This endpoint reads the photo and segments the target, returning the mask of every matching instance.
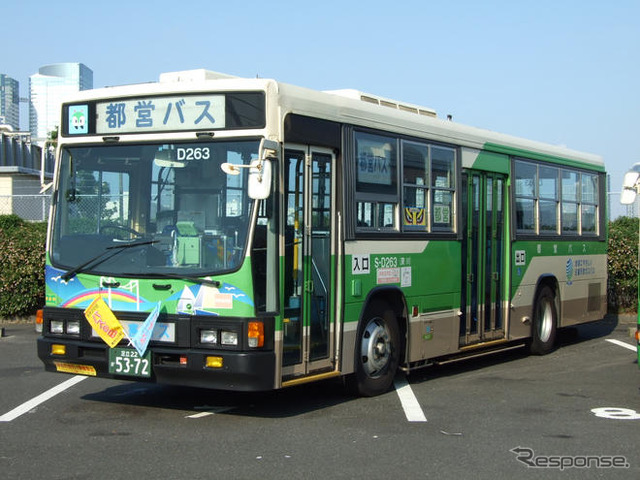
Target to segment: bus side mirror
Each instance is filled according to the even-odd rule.
[[[220,167],[223,172],[228,175],[239,175],[242,168],[249,170],[248,185],[248,194],[251,199],[260,200],[268,198],[271,192],[272,174],[272,161],[277,160],[278,156],[279,144],[273,140],[262,139],[260,145],[257,159],[251,161],[250,165],[239,165],[231,163],[222,163]]]
[[[634,203],[638,190],[640,186],[640,163],[635,163],[629,171],[626,172],[624,178],[623,183],[623,187],[620,202],[623,204],[629,204]]]
[[[267,199],[271,192],[272,174],[272,160],[278,157],[279,144],[275,141],[263,138],[260,144],[258,158],[251,162],[251,166],[249,170],[248,187],[248,193],[250,198],[257,200]]]
[[[251,199],[260,200],[268,198],[271,192],[272,162],[268,159],[261,160],[257,159],[251,162],[251,167],[249,168],[248,187],[248,194]]]

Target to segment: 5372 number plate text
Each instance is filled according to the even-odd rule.
[[[116,347],[109,350],[109,373],[113,374],[140,377],[150,377],[151,373],[151,352],[147,351],[143,357],[140,357],[137,351],[133,349]]]

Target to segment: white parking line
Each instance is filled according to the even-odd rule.
[[[636,350],[637,352],[636,347],[625,342],[620,341],[615,339],[607,339],[605,340],[616,345],[626,348],[635,352]]]
[[[405,413],[406,417],[409,422],[427,422],[426,417],[419,403],[412,390],[410,385],[404,376],[396,376],[394,383],[395,388]]]
[[[202,418],[204,417],[213,415],[219,413],[223,413],[234,409],[236,407],[218,407],[216,408],[215,408],[198,413],[186,416],[185,418],[194,419]],[[196,409],[198,409],[197,406]]]
[[[0,417],[0,422],[9,422],[28,412],[39,405],[50,399],[56,395],[75,385],[88,377],[81,375],[77,375],[39,395],[8,412]]]

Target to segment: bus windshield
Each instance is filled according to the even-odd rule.
[[[244,168],[238,176],[226,175],[220,168],[221,163],[247,164],[258,157],[259,141],[245,141],[79,146],[64,147],[60,155],[59,186],[56,196],[50,255],[53,266],[69,270],[76,269],[112,276],[207,276],[238,269],[244,257],[253,203],[247,195],[247,174]],[[129,244],[133,248],[117,248]]]

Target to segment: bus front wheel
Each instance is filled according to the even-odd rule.
[[[557,318],[556,299],[553,291],[550,287],[545,285],[538,292],[534,306],[531,343],[530,348],[531,353],[539,355],[547,354],[553,350],[555,343],[557,324]]]
[[[355,373],[347,379],[347,386],[352,393],[364,396],[373,396],[381,394],[389,390],[392,384],[399,362],[399,330],[395,314],[386,302],[375,301],[370,305],[358,330],[356,350]]]

